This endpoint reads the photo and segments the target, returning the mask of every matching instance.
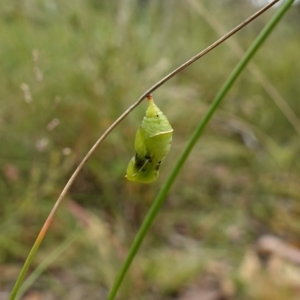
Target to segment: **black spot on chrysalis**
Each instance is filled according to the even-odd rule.
[[[152,161],[151,156],[147,154],[146,156],[145,154],[145,158],[147,161],[148,159],[151,164]]]
[[[144,166],[145,162],[145,159],[136,153],[135,156],[135,165],[137,169],[139,169]]]

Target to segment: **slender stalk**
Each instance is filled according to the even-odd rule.
[[[139,99],[133,104],[110,126],[96,142],[89,151],[78,166],[72,175],[62,191],[38,235],[26,260],[22,268],[11,293],[9,300],[14,300],[19,289],[38,249],[47,231],[51,224],[55,214],[62,201],[78,174],[96,149],[113,129],[135,108],[141,103],[146,96],[154,91],[170,79],[216,47],[260,15],[280,0],[275,0],[270,3],[254,14],[214,43],[196,55],[163,78],[141,95]]]
[[[279,92],[278,90],[271,82],[259,67],[252,61],[246,66],[252,75],[262,87],[269,95],[271,100],[273,100],[275,104],[280,109],[282,113],[294,128],[300,136],[300,120],[297,115],[289,105],[288,103]],[[217,19],[208,11],[200,1],[194,0],[189,0],[190,3],[193,9],[197,11],[202,18],[206,20],[206,21],[219,35],[223,35],[226,31],[223,25],[219,23]],[[244,56],[244,51],[234,38],[229,40],[228,39],[228,44],[234,53],[240,58]]]
[[[76,232],[71,235],[58,247],[42,262],[38,265],[36,269],[28,276],[21,286],[17,296],[16,299],[17,300],[21,299],[22,296],[44,271],[48,268],[50,264],[52,264],[54,260],[62,254],[78,237],[80,233]]]
[[[271,32],[295,0],[287,0],[285,3],[277,12],[261,32],[240,61],[226,81],[214,99],[207,112],[202,120],[197,127],[180,156],[166,181],[159,192],[156,198],[144,220],[138,232],[132,245],[109,294],[107,300],[113,300],[115,297],[124,277],[128,270],[140,246],[164,201],[170,189],[191,151],[214,113],[227,93],[246,65]]]

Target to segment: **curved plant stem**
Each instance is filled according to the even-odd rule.
[[[159,192],[156,198],[144,220],[138,232],[132,245],[109,294],[107,300],[113,300],[115,297],[125,275],[141,244],[163,203],[168,193],[176,178],[194,146],[198,140],[209,121],[216,110],[235,81],[241,73],[247,64],[280,20],[287,11],[294,1],[295,0],[287,0],[285,3],[277,12],[261,32],[240,61],[226,81],[214,99],[207,112],[192,135],[180,156],[166,181]]]
[[[62,191],[50,213],[37,237],[27,258],[21,270],[16,282],[14,286],[11,294],[9,300],[14,300],[19,289],[38,249],[47,231],[51,224],[55,214],[64,197],[73,183],[75,179],[81,170],[95,150],[103,141],[106,137],[128,114],[136,107],[142,102],[145,97],[157,89],[167,81],[213,49],[223,42],[231,36],[256,18],[268,9],[277,2],[280,0],[275,0],[270,3],[254,14],[207,48],[196,55],[186,62],[170,73],[141,95],[139,99],[124,112],[103,134],[96,142],[89,151],[78,166],[70,178],[66,185]]]

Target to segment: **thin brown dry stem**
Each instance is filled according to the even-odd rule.
[[[254,76],[278,107],[300,136],[300,120],[273,84],[269,80],[256,64],[252,60],[247,67],[252,74]],[[194,0],[188,0],[194,10],[196,10],[206,21],[218,34],[222,35],[226,32],[223,25],[221,25],[215,17],[199,2]],[[234,38],[230,40],[229,39],[228,44],[235,54],[240,58],[244,55],[244,51],[241,46],[237,43]]]
[[[153,92],[170,79],[177,74],[186,68],[201,57],[209,52],[227,39],[241,29],[260,15],[280,0],[275,0],[267,5],[247,19],[214,43],[202,51],[186,62],[170,73],[154,85],[144,93],[140,97],[136,102],[132,105],[111,125],[103,134],[92,147],[78,166],[67,183],[60,195],[50,214],[48,218],[52,218],[61,202],[63,198],[66,194],[76,177],[95,150],[112,130],[136,107],[138,106],[147,95]]]
[[[135,108],[139,105],[146,96],[154,91],[174,76],[183,70],[216,47],[238,31],[248,24],[280,0],[275,0],[264,7],[260,10],[244,21],[239,25],[204,50],[199,53],[183,64],[159,81],[144,93],[140,97],[137,101],[133,104],[111,125],[96,142],[89,151],[78,166],[74,172],[65,186],[51,211],[35,243],[35,244],[39,245],[51,223],[56,212],[64,197],[73,183],[75,179],[85,164],[91,156],[95,150],[115,127]]]

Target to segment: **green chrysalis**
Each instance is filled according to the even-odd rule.
[[[150,183],[156,180],[158,176],[160,166],[171,147],[172,135],[173,130],[167,118],[155,104],[151,95],[148,95],[148,107],[146,111],[146,114],[136,134],[134,147],[136,152],[130,161],[127,170],[127,174],[125,177],[129,180],[144,183]]]

